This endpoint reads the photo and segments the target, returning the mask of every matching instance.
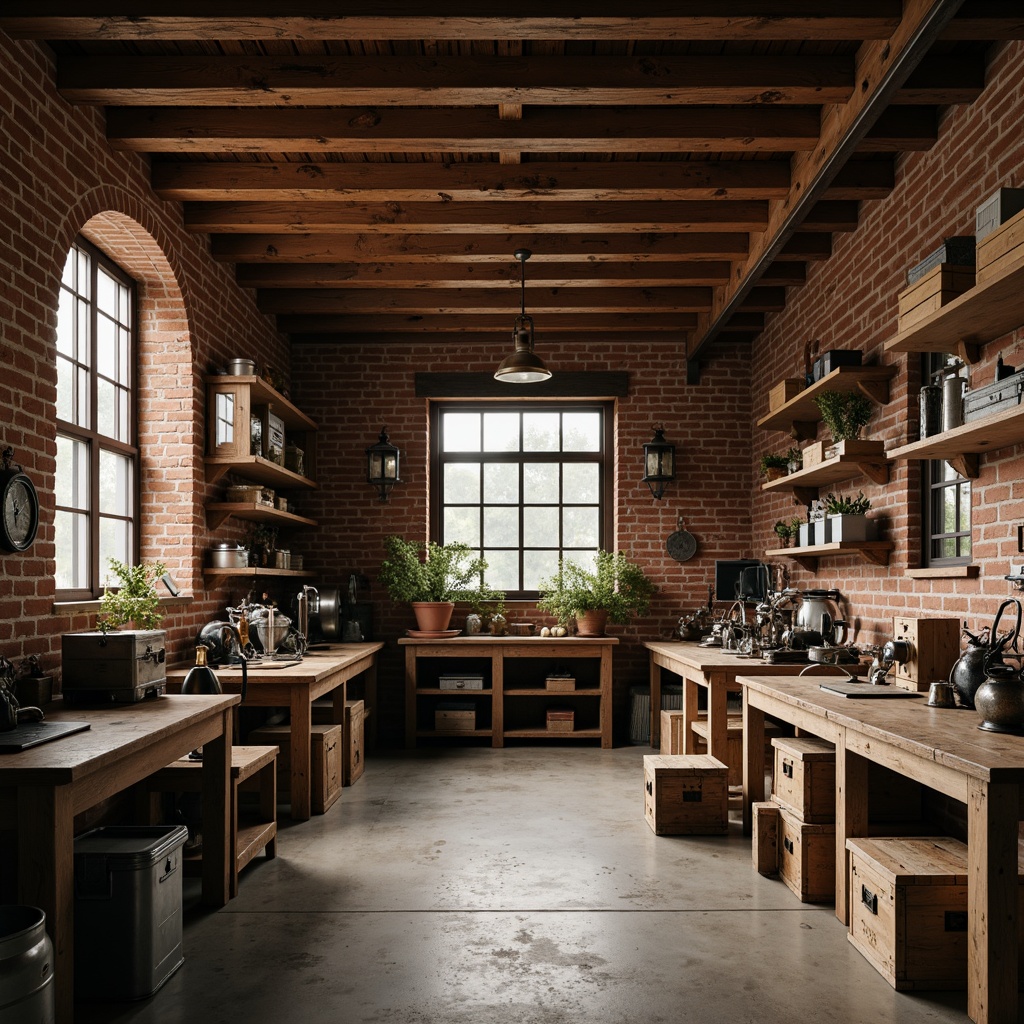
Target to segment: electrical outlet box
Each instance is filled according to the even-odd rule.
[[[950,671],[960,654],[959,646],[961,626],[959,618],[914,618],[896,615],[893,620],[893,638],[908,643],[910,654],[906,663],[897,663],[889,675],[894,684],[908,690],[927,691],[931,682],[948,679]]]

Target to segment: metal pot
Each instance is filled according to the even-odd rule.
[[[228,360],[227,367],[227,371],[229,375],[250,376],[255,374],[256,364],[254,360],[241,358]]]
[[[951,669],[949,679],[962,706],[969,708],[975,708],[976,694],[986,678],[986,669],[1002,662],[1001,652],[1008,646],[1014,647],[1021,631],[1022,619],[1022,605],[1017,599],[1008,599],[999,606],[992,626],[986,638],[964,631],[968,641],[968,647]],[[1002,636],[998,636],[998,627],[1003,611],[1012,604],[1016,606],[1016,622],[1014,628]]]
[[[222,543],[213,546],[210,550],[210,563],[212,568],[224,568],[228,569],[245,568],[248,563],[248,550],[240,545],[228,543]]]
[[[311,616],[316,615],[319,626],[320,632],[325,640],[339,640],[341,633],[340,623],[341,607],[340,588],[325,587],[320,589],[318,596],[311,600],[310,610]]]
[[[1019,670],[999,660],[987,666],[985,679],[975,692],[975,706],[982,719],[979,728],[986,731],[1016,734],[1024,733],[1024,687]]]
[[[843,620],[839,610],[840,594],[838,590],[811,589],[800,592],[801,600],[794,619],[794,632],[798,630],[813,631],[822,638],[815,642],[820,644],[825,640],[831,643],[843,643],[846,638],[846,624]]]

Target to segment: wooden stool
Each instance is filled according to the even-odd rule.
[[[231,876],[230,893],[233,898],[238,893],[238,874],[258,853],[265,850],[267,859],[275,858],[277,829],[276,810],[277,797],[276,760],[280,749],[276,746],[233,746],[231,752],[231,800],[229,811],[231,822],[231,856],[234,867]],[[154,773],[143,784],[150,794],[165,792],[202,792],[202,762],[185,758],[178,760]],[[239,791],[250,778],[252,788],[259,789],[258,807],[253,810],[240,809]],[[188,859],[201,864],[201,857]],[[148,816],[154,817],[151,809]]]
[[[646,820],[656,835],[715,835],[728,833],[728,793],[726,765],[711,755],[644,755],[645,788],[644,811]]]

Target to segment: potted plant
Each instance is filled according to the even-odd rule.
[[[97,620],[97,629],[103,633],[131,624],[135,630],[157,630],[164,617],[159,609],[159,601],[155,584],[166,572],[166,565],[159,563],[130,566],[115,559],[109,559],[110,569],[120,582],[115,590],[105,585]]]
[[[861,492],[854,498],[829,492],[824,501],[824,509],[829,522],[829,533],[832,541],[865,541],[873,538],[873,522],[867,518],[866,513],[871,507],[871,502]]]
[[[785,455],[787,472],[791,474],[798,472],[803,466],[803,459],[802,450],[792,445],[787,451]]]
[[[765,453],[760,458],[760,474],[769,481],[775,480],[780,478],[786,474],[789,460],[788,454]]]
[[[505,616],[505,594],[500,591],[492,590],[485,582],[465,598],[469,606],[469,612],[466,618],[465,633],[472,635],[502,635],[506,623]]]
[[[456,600],[470,600],[483,589],[483,574],[488,564],[482,557],[473,557],[469,545],[459,542],[446,543],[411,541],[392,535],[385,539],[387,557],[380,567],[379,577],[393,601],[410,603],[416,616],[418,629],[424,632],[440,632],[448,628]]]
[[[798,517],[790,521],[779,520],[773,525],[773,530],[784,547],[788,547],[791,541],[798,537],[801,521]]]
[[[814,399],[834,444],[857,438],[861,430],[870,420],[873,410],[873,405],[867,397],[856,392],[843,392],[826,390]]]
[[[579,636],[603,636],[606,622],[625,624],[633,615],[646,613],[657,588],[638,565],[628,560],[622,551],[614,553],[602,550],[595,553],[593,567],[588,569],[569,559],[560,560],[556,576],[541,581],[537,608],[556,617],[562,626],[575,619]]]

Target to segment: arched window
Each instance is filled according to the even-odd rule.
[[[56,559],[56,591],[64,599],[100,597],[111,557],[130,564],[138,561],[139,529],[136,352],[136,288],[134,280],[92,244],[79,238],[69,252],[62,278],[58,316],[57,358]]]

